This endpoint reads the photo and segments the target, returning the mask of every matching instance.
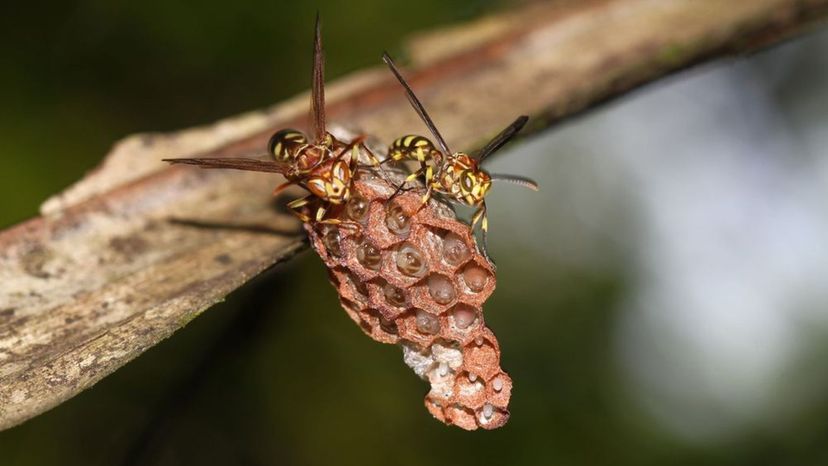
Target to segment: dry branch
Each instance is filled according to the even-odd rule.
[[[274,208],[268,192],[279,180],[262,174],[207,171],[165,166],[158,160],[167,156],[238,155],[262,148],[269,133],[282,126],[302,126],[308,108],[305,95],[270,109],[224,120],[210,126],[163,135],[136,135],[119,143],[97,171],[43,205],[41,216],[0,233],[0,428],[11,427],[58,404],[85,389],[170,334],[256,274],[306,247],[296,221]],[[747,52],[798,34],[828,15],[828,0],[758,0],[741,2],[705,0],[596,0],[534,4],[469,24],[420,36],[411,43],[411,81],[454,148],[470,148],[487,138],[519,114],[534,115],[532,130],[538,130],[652,80],[708,59]],[[379,67],[332,83],[328,88],[328,118],[387,142],[403,133],[423,130],[392,77]]]

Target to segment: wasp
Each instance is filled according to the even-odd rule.
[[[311,222],[312,218],[302,211],[315,198],[321,201],[312,219],[320,223],[339,224],[344,222],[335,218],[324,218],[330,207],[344,204],[350,199],[352,180],[358,168],[360,155],[365,154],[372,164],[378,166],[379,162],[363,142],[364,137],[359,137],[348,143],[339,140],[326,130],[324,83],[324,53],[322,48],[319,15],[316,19],[314,40],[310,116],[312,140],[298,130],[284,129],[272,134],[267,146],[269,160],[244,157],[240,158],[216,157],[163,159],[169,163],[194,165],[204,168],[222,168],[283,174],[287,180],[273,191],[274,196],[291,185],[299,185],[311,193],[286,204],[303,222]]]
[[[501,148],[521,130],[528,120],[528,116],[520,116],[496,136],[473,157],[465,152],[455,152],[451,151],[422,104],[405,79],[388,53],[384,53],[383,60],[405,90],[407,98],[436,141],[437,146],[426,137],[415,135],[407,135],[397,139],[390,145],[386,159],[381,162],[410,160],[418,162],[419,168],[410,174],[397,189],[396,195],[402,191],[406,183],[421,178],[427,190],[423,196],[423,206],[435,192],[446,197],[455,202],[475,208],[471,223],[472,230],[479,224],[481,229],[483,244],[482,253],[491,261],[487,249],[488,216],[485,198],[489,191],[493,181],[501,181],[510,182],[537,191],[539,186],[531,179],[519,176],[498,174],[490,174],[480,166],[485,159]]]

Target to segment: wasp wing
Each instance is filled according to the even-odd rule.
[[[442,136],[437,129],[435,125],[422,104],[417,97],[396,66],[393,60],[386,51],[382,57],[384,62],[388,65],[390,69],[400,83],[404,88],[408,99],[412,106],[433,135],[441,149],[445,155],[452,154]]]
[[[250,158],[210,157],[204,157],[202,158],[171,158],[162,160],[174,164],[179,164],[192,165],[207,169],[232,169],[250,171],[277,173],[284,174],[288,172],[289,164],[269,160],[262,160]]]
[[[528,120],[528,116],[523,115],[519,117],[490,141],[479,153],[478,160],[481,162],[490,155],[500,149],[504,145],[521,130]]]
[[[326,123],[324,85],[324,53],[322,47],[320,21],[318,12],[316,18],[313,54],[313,60],[310,120],[311,122],[311,133],[315,138],[315,143],[319,144],[326,140]]]

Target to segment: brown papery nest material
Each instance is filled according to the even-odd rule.
[[[418,189],[399,195],[389,204],[394,188],[379,171],[361,169],[353,187],[353,196],[347,204],[331,211],[330,216],[350,223],[343,225],[305,224],[312,245],[328,268],[331,282],[338,291],[341,304],[353,321],[373,340],[401,345],[405,362],[422,378],[429,381],[431,388],[425,398],[425,406],[436,419],[468,430],[498,428],[507,422],[512,380],[500,367],[500,350],[496,337],[484,322],[482,307],[495,288],[496,280],[494,270],[478,250],[468,224],[459,221],[450,207],[434,199],[419,210],[423,190]]]

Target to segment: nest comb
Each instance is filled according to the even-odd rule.
[[[508,405],[513,381],[500,367],[500,350],[496,337],[485,324],[482,307],[495,288],[496,280],[494,270],[478,250],[468,224],[459,221],[450,207],[434,199],[420,209],[422,192],[406,192],[388,202],[395,188],[375,170],[360,169],[352,186],[352,197],[347,204],[331,211],[329,216],[353,224],[335,225],[316,223],[304,225],[312,245],[327,266],[331,282],[337,290],[341,304],[353,321],[370,337],[379,342],[400,345],[407,365],[432,386],[425,398],[425,406],[436,419],[468,430],[497,428],[505,424],[509,417]]]

